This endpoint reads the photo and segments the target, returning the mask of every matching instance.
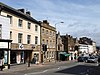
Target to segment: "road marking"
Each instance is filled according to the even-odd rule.
[[[48,71],[49,70],[44,70],[43,73]]]
[[[23,75],[30,75],[39,74],[47,72],[49,70],[45,70],[41,72],[29,73]]]
[[[60,67],[57,68],[60,69]]]

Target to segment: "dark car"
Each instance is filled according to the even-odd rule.
[[[100,55],[98,58],[98,66],[100,66]]]
[[[78,57],[77,61],[78,59],[78,62],[84,62],[84,57],[80,57],[82,56]]]
[[[85,58],[84,56],[84,62],[87,62],[89,58],[87,55]]]
[[[79,56],[78,58],[78,62],[87,62],[87,61],[89,57]]]

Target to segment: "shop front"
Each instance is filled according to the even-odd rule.
[[[10,67],[10,49],[11,51],[10,47],[10,43],[13,41],[11,40],[0,39],[0,59],[4,59],[4,63],[5,69],[9,69]],[[1,62],[0,61],[0,63],[1,63]]]
[[[32,52],[33,50],[32,45],[28,45],[24,44],[20,45],[17,43],[12,43],[11,46],[11,55],[10,53],[11,59],[10,58],[11,64],[23,64],[28,63],[29,65],[27,66],[30,66],[29,62],[30,63],[32,59]]]

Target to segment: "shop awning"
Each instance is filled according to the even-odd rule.
[[[69,56],[71,55],[65,52],[61,52],[60,55],[63,55],[67,57],[68,56]]]

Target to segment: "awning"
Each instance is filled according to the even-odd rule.
[[[71,55],[65,52],[61,52],[60,55],[64,55],[66,57]]]

